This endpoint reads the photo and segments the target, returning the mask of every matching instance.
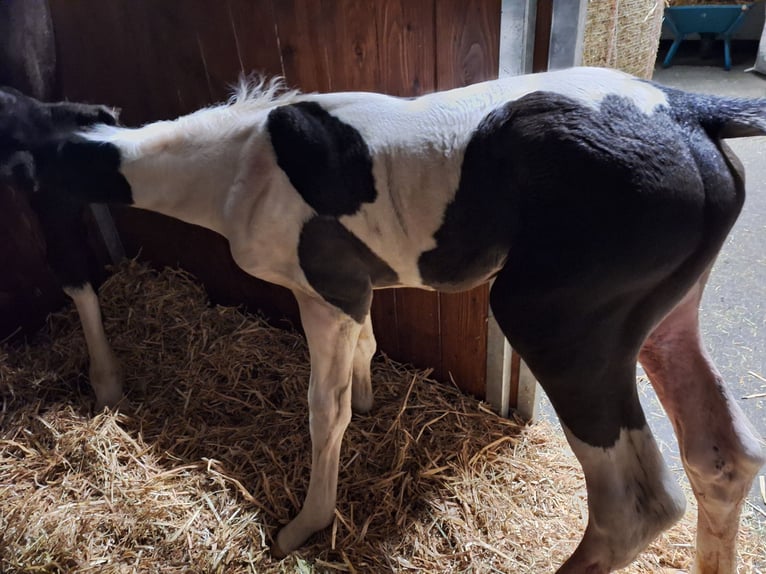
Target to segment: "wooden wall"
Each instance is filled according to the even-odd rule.
[[[64,98],[104,103],[122,108],[122,121],[129,125],[174,117],[227,97],[229,87],[243,70],[284,76],[290,86],[310,91],[370,90],[408,97],[497,77],[501,0],[191,0],[50,0],[56,40],[59,85]],[[485,395],[488,291],[482,288],[464,294],[440,295],[414,290],[376,291],[372,320],[380,348],[395,358],[434,369],[437,378],[453,377],[462,389],[478,396]],[[264,309],[269,315],[297,316],[290,293],[248,277],[232,263],[225,240],[210,232],[156,215],[125,208],[114,213],[128,256],[141,252],[141,257],[158,265],[180,265],[198,275],[216,301]]]

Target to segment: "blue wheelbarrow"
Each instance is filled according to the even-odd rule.
[[[753,4],[724,5],[698,5],[666,7],[664,11],[664,19],[674,36],[674,41],[663,62],[663,67],[669,67],[680,45],[687,35],[697,33],[704,39],[710,40],[718,36],[722,37],[724,41],[724,66],[726,70],[731,70],[731,52],[730,41],[733,34],[742,24],[752,5]]]

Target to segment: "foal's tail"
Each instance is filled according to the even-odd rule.
[[[766,98],[751,99],[739,98],[729,98],[683,92],[669,88],[660,87],[666,94],[669,102],[679,121],[696,123],[704,129],[712,139],[717,140],[727,138],[734,138],[766,135]]]

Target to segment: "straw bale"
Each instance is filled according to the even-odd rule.
[[[167,269],[159,273],[130,260],[121,265],[101,289],[106,329],[127,374],[129,402],[117,413],[91,414],[84,342],[75,312],[70,308],[51,317],[47,328],[30,345],[0,347],[0,572],[161,572],[280,573],[477,572],[549,572],[566,557],[578,542],[587,514],[582,472],[555,429],[546,424],[525,425],[495,416],[485,405],[461,394],[456,388],[429,380],[428,374],[380,357],[373,364],[376,406],[370,415],[354,417],[343,445],[337,515],[332,527],[314,537],[305,548],[280,562],[271,559],[267,548],[278,527],[297,512],[307,487],[310,455],[306,397],[308,354],[302,337],[293,330],[274,328],[261,318],[232,308],[209,306],[203,289],[184,272]],[[690,562],[694,516],[690,511],[684,521],[651,546],[627,572],[655,572],[664,567],[686,568]],[[743,563],[749,573],[764,565],[757,534],[746,528],[740,538]]]
[[[651,79],[659,45],[664,5],[664,0],[588,0],[582,59],[583,65],[615,68],[646,79]]]

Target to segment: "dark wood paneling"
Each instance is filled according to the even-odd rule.
[[[396,295],[396,312],[399,329],[399,344],[403,354],[411,357],[410,361],[421,367],[433,367],[433,376],[438,379],[442,379],[446,373],[443,368],[440,311],[440,295],[436,293],[414,289],[398,289]]]
[[[442,90],[496,78],[499,71],[499,49],[501,0],[437,0],[436,5],[436,29],[437,89]]]
[[[550,40],[552,27],[553,5],[553,0],[538,0],[535,24],[535,30],[533,58],[533,72],[541,72],[547,70],[548,66]]]
[[[393,95],[410,97],[432,92],[436,89],[435,12],[435,0],[391,0],[376,3],[376,13],[381,82],[381,91]]]
[[[467,292],[458,294],[441,294],[440,299],[440,309],[442,360],[443,378],[451,377],[462,390],[479,398],[484,398],[486,391],[486,379],[487,329],[489,297],[488,286],[482,286]]]
[[[112,0],[105,2],[94,0],[50,0],[56,36],[60,82],[64,97],[74,100],[106,102],[122,109],[122,121],[129,125],[176,117],[226,98],[242,71],[261,70],[269,74],[281,74],[282,70],[269,0],[231,0],[213,3],[203,0]]]
[[[0,340],[13,334],[31,334],[43,324],[48,313],[62,304],[66,300],[60,285],[48,267],[45,255],[45,242],[36,216],[23,194],[0,183],[0,286]]]
[[[364,90],[375,91],[379,89],[379,69],[374,0],[278,0],[273,3],[282,54],[285,77],[290,84],[303,90],[324,92],[354,90]]]
[[[496,78],[499,70],[500,0],[439,0],[436,4],[436,17],[437,89],[445,89]],[[441,329],[440,335],[442,358],[441,365],[443,378],[450,375],[461,389],[478,397],[484,397],[486,390],[486,363],[488,307],[489,303],[488,288],[484,286],[466,293],[441,295],[439,313]]]
[[[47,0],[5,0],[0,3],[0,85],[13,87],[27,95],[48,102],[55,97],[55,85],[56,55],[52,32],[52,22]]]
[[[395,360],[412,362],[418,364],[415,358],[409,355],[406,349],[402,350],[399,343],[400,335],[400,330],[398,322],[396,301],[400,290],[392,289],[374,291],[371,313],[373,330],[377,343],[378,349],[383,351]]]

